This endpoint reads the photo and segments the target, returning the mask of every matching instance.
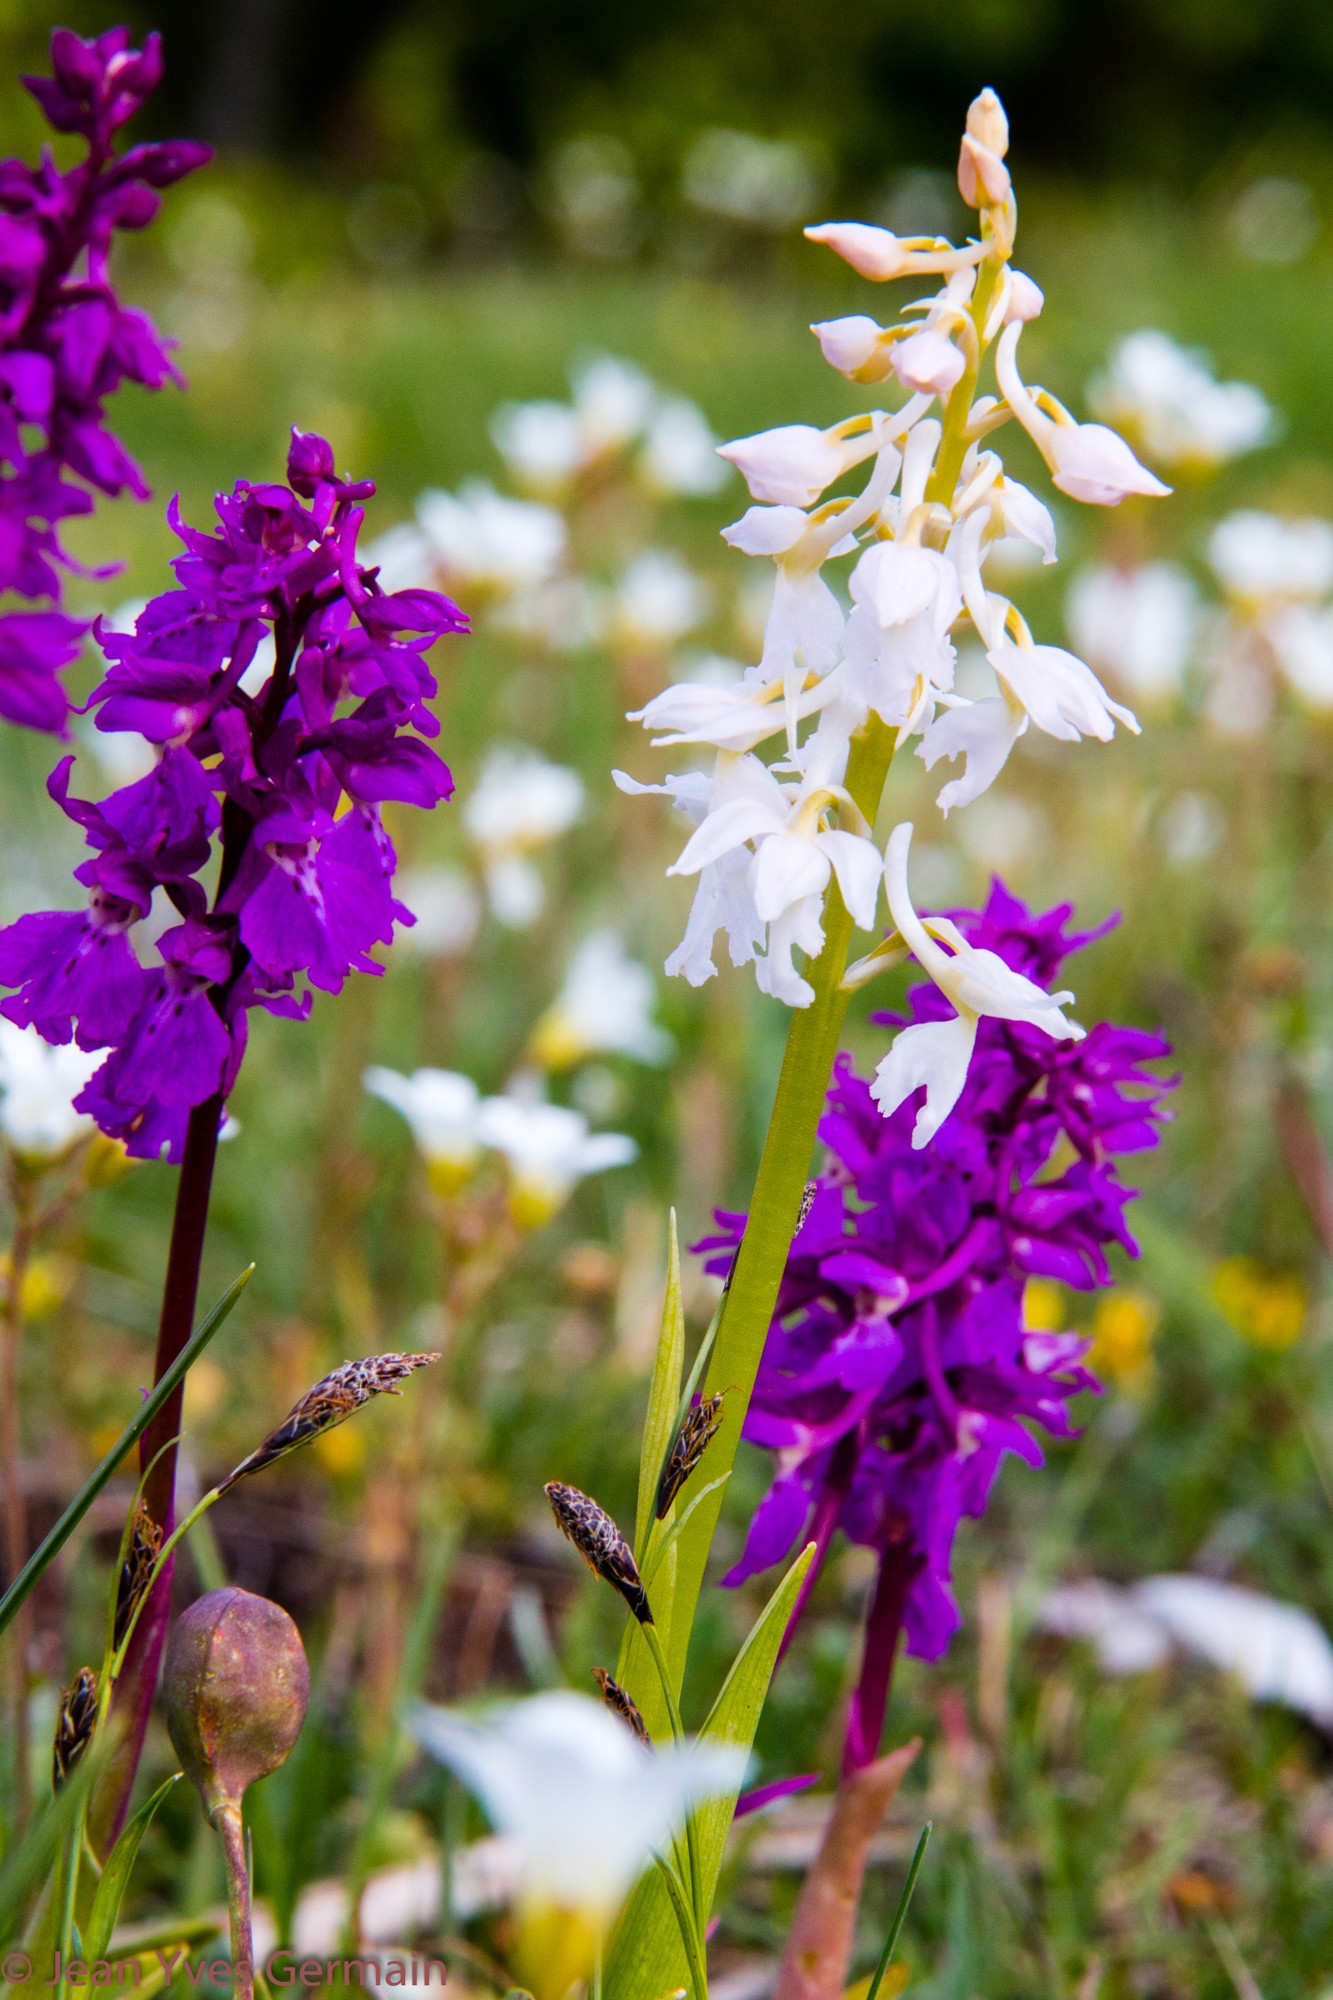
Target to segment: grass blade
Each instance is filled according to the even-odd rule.
[[[243,1271],[192,1334],[189,1341],[145,1399],[141,1408],[0,1599],[0,1632],[4,1631],[46,1569],[121,1465],[124,1458],[150,1424],[232,1310],[256,1267],[252,1264]]]
[[[876,2000],[890,1965],[907,1915],[932,1829],[932,1822],[927,1821],[924,1826],[916,1847],[884,1948],[864,2000]]]
[[[668,1268],[663,1313],[641,1447],[634,1544],[636,1559],[642,1563],[662,1470],[677,1427],[683,1369],[685,1335],[679,1245],[674,1208],[669,1216]]]

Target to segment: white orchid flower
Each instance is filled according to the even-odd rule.
[[[490,426],[493,441],[516,478],[531,488],[560,490],[576,475],[584,460],[584,442],[577,413],[568,406],[551,399],[501,405],[493,415]]]
[[[489,754],[461,811],[464,831],[480,860],[493,913],[507,928],[527,928],[540,915],[545,903],[545,887],[530,858],[568,830],[581,815],[585,795],[582,781],[573,770],[553,764],[526,746],[499,746]]]
[[[910,274],[944,273],[979,263],[986,252],[980,244],[969,244],[958,250],[940,244],[936,238],[901,238],[886,228],[854,222],[832,222],[808,227],[803,231],[807,239],[830,247],[861,275],[879,283]]]
[[[1023,708],[1037,728],[1058,740],[1075,741],[1085,736],[1110,741],[1117,719],[1135,734],[1140,733],[1140,726],[1132,711],[1111,698],[1085,663],[1063,648],[1050,645],[1019,645],[1004,635],[986,656],[1002,686]]]
[[[932,327],[924,327],[896,343],[890,351],[893,370],[904,387],[912,391],[944,397],[953,389],[964,373],[966,365],[965,355],[945,334]]]
[[[597,1053],[620,1053],[654,1065],[665,1061],[673,1048],[671,1038],[652,1018],[656,995],[648,968],[627,956],[619,933],[604,928],[589,935],[575,953],[559,995],[537,1023],[530,1046],[534,1060],[547,1070],[568,1069]]]
[[[813,934],[818,908],[830,878],[835,874],[849,911],[861,929],[873,926],[880,869],[879,853],[867,832],[825,827],[824,816],[835,805],[863,828],[864,820],[831,772],[814,766],[796,787],[784,787],[757,758],[736,758],[730,795],[712,809],[667,873],[689,876],[745,847],[754,849],[748,875],[756,918],[763,924],[795,923],[803,939]],[[813,989],[793,974],[791,1004],[807,1005],[813,997]],[[780,949],[790,959],[783,928]]]
[[[989,789],[1004,766],[1014,744],[1028,727],[1028,715],[1021,705],[1002,696],[945,707],[924,730],[916,753],[930,770],[942,758],[964,757],[964,773],[946,784],[937,795],[937,803],[946,817],[951,809],[967,806]]]
[[[78,1140],[89,1136],[96,1130],[92,1118],[73,1109],[73,1100],[105,1060],[106,1051],[84,1051],[73,1044],[49,1045],[33,1027],[21,1027],[0,1017],[0,1133],[16,1154],[36,1162],[58,1159]]]
[[[701,1742],[660,1746],[655,1753],[641,1746],[627,1727],[593,1699],[562,1690],[540,1693],[477,1722],[439,1708],[420,1707],[411,1726],[425,1750],[449,1766],[477,1796],[495,1825],[518,1849],[519,1938],[514,1967],[539,2000],[562,2000],[574,1982],[591,1972],[602,1942],[639,1876],[701,1801],[735,1792],[742,1779],[746,1756],[733,1746]]]
[[[830,699],[831,684],[807,673],[794,688],[787,678],[778,679],[760,667],[747,669],[740,680],[720,685],[690,680],[668,688],[626,719],[641,722],[649,731],[659,732],[658,747],[701,743],[729,751],[748,751],[813,714]]]
[[[1057,488],[1085,504],[1114,506],[1132,494],[1163,495],[1172,490],[1137,460],[1124,440],[1104,425],[1057,421],[1044,410],[1019,377],[1015,353],[1024,322],[1015,320],[1005,327],[995,349],[996,378],[1008,404],[1045,459]]]
[[[850,588],[854,606],[846,634],[847,667],[841,678],[852,688],[865,711],[873,711],[892,726],[911,730],[939,693],[952,688],[955,653],[948,632],[963,609],[962,589],[955,564],[938,551],[892,541],[875,541],[866,548],[852,573]]]
[[[719,446],[719,455],[738,467],[755,500],[779,505],[812,506],[834,480],[878,451],[880,440],[876,427],[860,427],[850,438],[840,434],[842,427],[825,430],[800,424],[782,426]]]
[[[700,869],[697,888],[682,942],[664,963],[667,976],[681,976],[698,988],[718,972],[711,953],[718,930],[726,935],[732,964],[738,967],[753,962],[766,937],[767,927],[757,918],[748,880],[749,850],[741,848],[727,853]],[[697,825],[703,822],[712,807],[726,796],[727,785],[736,760],[723,756],[715,779],[700,771],[669,776],[662,784],[645,784],[616,769],[611,775],[618,789],[630,795],[660,794],[669,797],[677,808]]]
[[[911,904],[906,870],[913,825],[906,821],[895,828],[887,847],[884,869],[889,908],[899,934],[920,965],[957,1011],[951,1021],[914,1024],[900,1031],[876,1071],[871,1093],[887,1118],[917,1089],[925,1087],[927,1098],[915,1121],[912,1144],[917,1150],[929,1142],[957,1102],[965,1083],[981,1017],[1029,1023],[1056,1039],[1081,1039],[1085,1032],[1060,1011],[1074,999],[1069,991],[1052,995],[1008,966],[996,953],[970,945],[951,921],[937,917],[922,921]]]
[[[643,433],[657,401],[657,392],[651,378],[635,365],[611,354],[595,355],[576,372],[573,381],[575,412],[587,458],[622,449]]]
[[[377,1064],[363,1071],[362,1082],[367,1092],[393,1107],[406,1121],[424,1161],[431,1186],[442,1196],[454,1195],[470,1180],[482,1153],[479,1133],[480,1093],[471,1079],[457,1072],[426,1067],[407,1075]]]
[[[503,1154],[509,1170],[509,1209],[515,1221],[526,1230],[540,1227],[562,1207],[579,1182],[592,1174],[631,1163],[638,1153],[631,1138],[617,1133],[590,1134],[587,1120],[575,1110],[514,1094],[484,1100],[479,1109],[477,1129],[481,1143]]]
[[[851,315],[834,320],[813,324],[810,329],[819,342],[824,359],[839,372],[852,380],[868,382],[886,379],[892,371],[892,357],[885,330],[873,319],[864,315]]]

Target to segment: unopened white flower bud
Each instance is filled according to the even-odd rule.
[[[807,517],[800,508],[793,506],[751,507],[738,521],[721,530],[722,538],[731,546],[751,555],[778,555],[790,550],[808,527]]]
[[[958,170],[958,186],[963,199],[970,207],[979,208],[1001,205],[1011,193],[1011,183],[1008,171],[999,155],[967,133],[961,143]]]
[[[993,88],[987,87],[978,94],[969,107],[966,119],[966,130],[969,135],[1002,160],[1007,153],[1009,140],[1008,120],[1001,101]]]
[[[846,467],[841,442],[823,431],[807,425],[787,425],[721,445],[718,453],[739,469],[756,501],[801,507],[812,505]]]
[[[825,360],[847,377],[860,381],[884,380],[892,370],[892,359],[883,342],[883,331],[875,320],[865,315],[853,315],[831,321],[813,324],[810,328],[818,340]]]
[[[923,328],[895,345],[892,352],[893,367],[903,386],[911,391],[946,396],[965,372],[965,358],[959,348],[942,334],[930,328]]]
[[[1039,316],[1044,306],[1044,294],[1032,279],[1021,271],[1010,270],[1010,292],[1004,316],[1006,324],[1014,321],[1025,322],[1033,320]]]
[[[828,245],[861,275],[876,281],[886,281],[903,275],[912,268],[912,253],[894,233],[881,227],[853,222],[833,222],[807,227],[804,233],[809,240]]]

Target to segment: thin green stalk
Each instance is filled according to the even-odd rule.
[[[679,1745],[684,1742],[684,1731],[665,1653],[655,1626],[647,1624],[640,1627],[656,1667],[675,1742]],[[693,1814],[686,1815],[685,1826],[690,1893],[696,1920],[701,1936],[706,1925],[707,1913],[703,1906],[703,1879]]]
[[[251,1264],[215,1305],[153,1389],[137,1413],[0,1600],[0,1633],[5,1629],[42,1574],[121,1465],[129,1450],[141,1437],[229,1313],[255,1268]]]
[[[806,972],[816,996],[810,1006],[793,1012],[773,1111],[745,1231],[726,1298],[705,1385],[708,1392],[729,1388],[728,1421],[710,1448],[710,1467],[716,1477],[729,1471],[734,1458],[798,1218],[848,998],[841,988],[854,926],[836,884],[829,885],[823,950]],[[673,1688],[680,1688],[696,1605],[725,1489],[710,1494],[678,1541],[676,1594],[670,1628],[670,1665]],[[894,734],[875,716],[852,742],[846,787],[867,821],[874,823],[894,750]]]
[[[917,1845],[881,1957],[864,2000],[876,2000],[892,1960],[908,1911],[923,1862],[933,1823],[928,1821],[924,1826]]]

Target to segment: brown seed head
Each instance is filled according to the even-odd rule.
[[[622,1720],[645,1748],[651,1751],[653,1747],[644,1719],[632,1697],[604,1668],[594,1667],[591,1671],[599,1687],[604,1705]]]
[[[646,1593],[633,1553],[614,1521],[597,1502],[577,1488],[558,1482],[549,1482],[544,1489],[561,1532],[574,1544],[592,1571],[619,1591],[640,1624],[654,1623]]]
[[[84,1666],[62,1695],[53,1746],[52,1789],[59,1791],[91,1743],[97,1714],[97,1676],[91,1668]]]
[[[401,1385],[415,1371],[440,1359],[438,1352],[410,1354],[389,1353],[346,1362],[316,1383],[296,1404],[280,1426],[222,1482],[221,1491],[226,1491],[245,1477],[269,1465],[341,1423],[376,1395],[401,1393]]]
[[[232,1586],[200,1596],[177,1621],[168,1640],[163,1676],[168,1729],[183,1768],[194,1783],[211,1818],[225,1807],[239,1807],[247,1788],[282,1764],[298,1738],[308,1703],[309,1669],[299,1633],[287,1613],[270,1601]]]
[[[721,1424],[725,1391],[702,1399],[688,1411],[674,1440],[660,1480],[655,1510],[657,1520],[663,1519],[681,1490],[699,1463]]]
[[[163,1530],[153,1519],[145,1503],[141,1499],[136,1508],[129,1540],[118,1581],[113,1627],[113,1650],[119,1650],[134,1615],[151,1581],[154,1565],[162,1548]]]

